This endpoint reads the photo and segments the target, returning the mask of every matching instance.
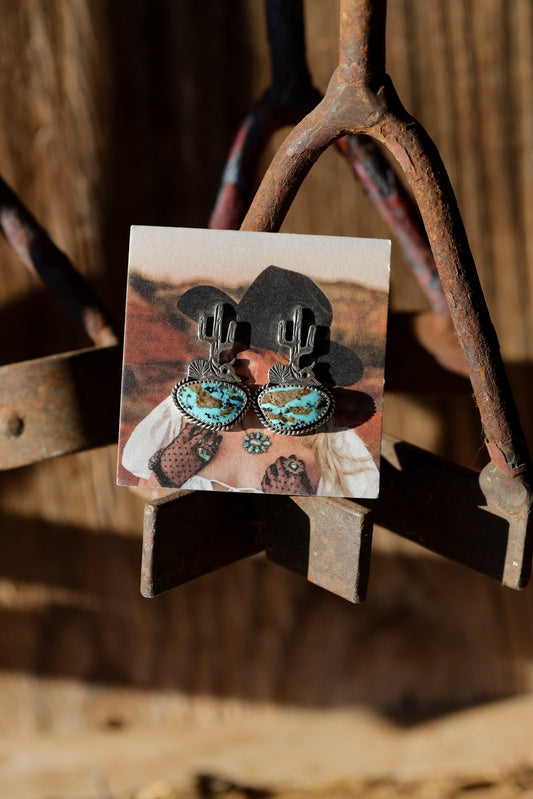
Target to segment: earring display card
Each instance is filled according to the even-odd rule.
[[[135,226],[131,229],[117,484],[190,489],[364,498],[377,498],[378,492],[390,253],[390,241],[320,236]]]

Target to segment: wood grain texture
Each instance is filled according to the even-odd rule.
[[[185,735],[176,734],[176,728],[156,724],[130,729],[11,737],[0,742],[3,766],[0,776],[1,794],[21,799],[105,797],[111,799],[203,799],[215,796],[233,799],[274,795],[279,799],[396,799],[399,795],[417,799],[446,799],[464,795],[484,799],[529,799],[533,777],[529,764],[533,730],[531,696],[464,711],[457,716],[437,719],[407,729],[362,710],[300,711],[258,706],[237,714],[229,702],[224,713],[211,715],[206,705],[187,721]],[[499,730],[502,736],[486,736],[486,729]],[[25,763],[34,764],[29,777]],[[139,698],[130,696],[132,706]]]
[[[533,685],[531,639],[533,604],[531,591],[517,595],[382,532],[377,534],[367,603],[357,609],[258,558],[238,564],[153,601],[138,594],[142,499],[114,485],[114,447],[14,471],[0,476],[0,670],[1,728],[6,732],[95,729],[119,724],[207,719],[228,707],[273,703],[286,707],[326,708],[365,705],[391,717],[412,720],[474,702],[531,691]],[[230,139],[239,121],[269,81],[262,3],[254,0],[207,4],[136,1],[126,6],[106,0],[29,0],[25,4],[0,0],[0,165],[5,175],[121,320],[124,294],[129,224],[205,226]],[[531,140],[533,131],[533,11],[529,0],[442,0],[389,0],[388,69],[407,108],[421,120],[440,148],[456,191],[489,305],[511,373],[527,433],[533,436],[533,410],[528,378],[532,352],[531,292],[533,253]],[[1,249],[0,327],[3,363],[87,344],[3,245]],[[287,232],[387,237],[386,230],[338,154],[328,151],[311,172],[282,229]],[[469,397],[387,395],[383,422],[387,431],[471,466],[482,462],[479,420]],[[307,0],[309,60],[316,85],[325,90],[337,53],[337,4]],[[424,307],[423,297],[394,246],[392,306],[402,309]],[[273,137],[265,162],[281,138]]]

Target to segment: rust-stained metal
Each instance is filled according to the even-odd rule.
[[[39,277],[78,326],[85,331],[96,346],[110,346],[118,343],[118,338],[108,315],[95,294],[80,274],[76,271],[68,258],[53,242],[48,235],[10,187],[0,177],[0,229],[8,242],[28,269]]]
[[[345,156],[364,189],[399,244],[404,256],[428,301],[433,312],[439,314],[447,311],[447,304],[433,256],[427,240],[418,210],[375,143],[369,137],[352,134],[340,138],[334,143]],[[437,350],[439,338],[436,336]]]
[[[121,348],[116,347],[97,347],[18,363],[0,367],[0,469],[10,469],[57,456],[105,445],[117,440],[121,370]]]
[[[229,564],[262,551],[258,522],[251,495],[212,492],[207,503],[202,492],[188,491],[178,491],[167,497],[145,504],[141,574],[141,593],[146,597],[153,597],[163,592]]]
[[[303,8],[301,0],[265,0],[272,69],[272,83],[256,106],[241,125],[234,140],[224,171],[218,196],[208,226],[217,229],[238,229],[248,206],[259,157],[271,135],[282,127],[296,124],[321,101],[322,95],[312,84],[306,61]],[[439,314],[447,309],[446,300],[418,210],[375,142],[364,136],[350,134],[338,139],[336,144],[398,242],[433,311]],[[439,335],[434,335],[434,350],[439,351]]]
[[[71,317],[96,345],[93,349],[65,353],[0,367],[0,470],[9,469],[40,461],[44,459],[108,444],[117,438],[121,369],[121,353],[116,332],[105,310],[90,287],[74,268],[66,255],[58,248],[9,186],[0,177],[0,230],[27,268],[39,277]]]
[[[384,70],[385,3],[381,0],[341,0],[341,33],[340,62],[323,101],[294,129],[278,152],[241,227],[246,230],[277,231],[295,195],[312,164],[329,145],[347,135],[367,134],[386,146],[399,161],[418,202],[450,309],[465,354],[492,462],[480,474],[445,461],[408,444],[385,438],[382,455],[380,500],[362,504],[374,509],[377,523],[432,550],[497,579],[514,590],[526,586],[530,575],[532,546],[530,526],[532,499],[529,456],[451,185],[435,148],[422,128],[404,111]],[[353,602],[363,599],[367,581],[370,514],[351,500],[315,498],[270,498],[246,496],[245,536],[249,546],[265,548],[272,559]],[[144,561],[151,571],[142,578],[153,586],[153,570],[166,572],[165,590],[197,575],[194,566],[199,550],[192,556],[192,570],[182,558],[177,571],[171,551],[184,518],[182,500],[171,498],[148,506],[146,538],[149,554]],[[228,562],[224,544],[220,544],[228,526],[234,535],[230,514],[224,513],[215,519],[209,515],[210,532],[209,569]],[[425,274],[431,274],[431,262],[426,259]],[[223,496],[221,503],[236,501]],[[435,283],[432,276],[426,288]]]
[[[152,597],[243,558],[265,550],[270,560],[302,575],[315,584],[354,603],[363,601],[366,594],[372,533],[371,511],[352,501],[322,498],[270,496],[212,492],[207,503],[200,492],[180,491],[170,497],[149,502],[145,507],[141,577],[141,593],[147,597]]]
[[[213,493],[208,504],[199,493],[183,491],[146,504],[143,544],[142,593],[149,598],[237,560],[264,550],[270,560],[303,576],[315,584],[351,602],[363,602],[367,587],[372,529],[372,511],[376,523],[435,552],[498,580],[505,586],[517,590],[527,586],[531,569],[531,538],[527,535],[532,496],[530,487],[524,476],[510,477],[491,464],[480,474],[386,435],[383,440],[381,467],[381,493],[378,501],[337,499],[317,497],[285,497]]]
[[[531,487],[525,475],[512,477],[490,464],[480,474],[386,435],[382,443],[380,499],[369,504],[374,508],[375,523],[415,542],[426,548],[498,580],[514,590],[526,587],[531,573],[532,543],[528,533],[532,501]]]
[[[263,529],[262,539],[268,559],[290,570],[300,574],[314,584],[353,603],[363,602],[367,591],[372,535],[372,511],[352,500],[308,497],[292,497],[292,513],[288,514],[285,509],[288,498],[283,498],[283,504],[273,519],[266,506],[262,515]]]
[[[373,511],[380,524],[439,553],[496,578],[516,590],[528,582],[531,564],[529,457],[451,186],[436,150],[422,128],[404,111],[384,70],[384,0],[341,0],[341,60],[324,99],[295,129],[277,155],[243,224],[244,229],[277,230],[300,184],[320,153],[336,140],[389,223],[406,231],[404,245],[418,263],[434,309],[440,311],[435,273],[416,219],[393,191],[378,148],[360,136],[370,136],[387,148],[402,166],[420,209],[457,331],[464,348],[492,462],[479,475],[397,441],[384,440],[382,464],[382,493],[379,501],[362,504],[349,500],[308,497],[295,498],[212,492],[207,503],[202,492],[180,492],[146,505],[142,585],[143,594],[150,597],[236,560],[265,550],[269,559],[306,576],[309,580],[353,602],[363,600],[366,591]],[[58,455],[104,444],[116,439],[121,355],[118,345],[91,349],[0,367],[0,468],[11,468]],[[26,265],[37,273],[97,344],[116,344],[116,335],[98,301],[68,261],[7,186],[0,181],[0,228]],[[302,39],[288,74],[298,74],[298,91],[307,86],[309,105],[317,99],[306,68]],[[288,101],[281,94],[275,101],[298,116],[304,108],[293,102],[298,92]],[[270,8],[301,10],[300,1],[271,0]],[[240,142],[251,147],[244,161],[257,158],[258,141]],[[234,221],[242,215],[243,202],[233,195]],[[274,84],[280,87],[288,76],[274,73]]]
[[[381,0],[341,0],[341,29],[339,66],[332,77],[324,100],[294,128],[280,148],[264,178],[242,226],[244,230],[277,231],[299,187],[312,166],[327,147],[342,136],[351,133],[369,135],[385,146],[400,164],[418,204],[460,342],[463,347],[490,457],[495,466],[511,475],[521,474],[530,466],[529,454],[503,365],[495,332],[492,326],[453,191],[440,156],[426,132],[404,109],[384,68],[385,1]]]
[[[285,126],[297,124],[320,100],[322,96],[312,84],[306,61],[304,25],[302,0],[265,0],[272,70],[272,82],[261,99],[242,123],[236,135],[224,170],[218,195],[208,226],[215,229],[238,229],[249,204],[259,158],[268,140],[275,131]]]

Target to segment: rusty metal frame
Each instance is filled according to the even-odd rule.
[[[178,491],[169,498],[157,499],[145,505],[141,590],[144,597],[152,597],[241,559],[264,551],[269,560],[305,577],[311,582],[351,602],[362,602],[366,596],[372,536],[372,511],[350,500],[323,499],[317,505],[314,497],[288,497],[212,492],[208,504],[200,491]]]
[[[0,367],[0,469],[11,469],[52,457],[104,445],[116,438],[120,387],[121,349],[118,336],[107,312],[95,293],[74,267],[66,255],[60,250],[11,188],[0,177],[0,230],[23,264],[47,286],[69,316],[94,344],[93,348],[59,354]]]
[[[352,133],[368,135],[384,145],[400,165],[418,204],[457,333],[464,350],[491,460],[499,469],[513,476],[524,472],[531,461],[501,357],[497,340],[479,281],[454,193],[437,149],[421,125],[405,111],[385,70],[385,18],[386,4],[384,0],[341,0],[340,60],[324,99],[289,135],[277,153],[261,184],[242,226],[243,230],[274,231],[278,230],[303,180],[322,152],[340,137]]]
[[[251,190],[260,156],[269,138],[278,129],[298,123],[321,102],[322,94],[313,86],[306,58],[303,0],[265,0],[265,5],[272,72],[272,82],[259,102],[241,124],[233,142],[224,170],[218,195],[208,226],[215,229],[239,229],[251,200]],[[433,312],[437,314],[447,312],[446,301],[418,209],[375,142],[367,136],[351,133],[337,139],[334,144],[347,161],[358,180],[401,247],[404,256],[423,291]]]
[[[530,521],[532,501],[529,454],[451,184],[438,153],[426,132],[404,109],[385,70],[385,0],[341,0],[340,63],[332,78],[324,99],[294,128],[278,151],[263,180],[242,225],[243,230],[277,232],[299,187],[324,149],[347,136],[368,136],[386,147],[402,168],[417,201],[459,340],[463,347],[491,461],[481,474],[448,463],[417,448],[385,438],[382,462],[382,492],[379,500],[362,515],[359,529],[351,529],[346,501],[333,501],[339,515],[335,525],[324,525],[320,537],[337,565],[337,584],[333,589],[326,563],[312,563],[312,547],[307,548],[307,577],[343,596],[359,602],[364,593],[350,590],[354,584],[367,582],[366,559],[350,562],[336,539],[338,530],[349,530],[349,538],[357,547],[366,536],[373,509],[378,523],[447,556],[500,580],[503,584],[516,589],[526,586],[530,576],[532,543]],[[163,546],[160,558],[153,559],[156,538],[176,540],[181,501],[178,497],[147,506],[143,590],[148,596],[158,592],[157,582],[146,578],[168,565]],[[330,510],[331,499],[311,498],[303,533]],[[250,514],[239,529],[245,541],[264,546],[265,535],[257,536],[257,514]],[[165,584],[165,590],[193,576],[182,559],[183,569]],[[286,541],[301,535],[301,520],[283,526]],[[277,524],[272,518],[267,528],[275,531]],[[292,557],[281,559],[289,566]],[[306,562],[300,550],[299,562]]]
[[[359,501],[313,497],[284,497],[212,493],[207,503],[200,492],[179,491],[145,505],[141,590],[144,596],[152,597],[238,560],[264,551],[270,560],[302,575],[315,584],[351,602],[363,602],[367,587],[373,522],[434,552],[493,578],[517,591],[527,586],[531,569],[531,536],[528,521],[532,497],[529,487],[489,465],[482,475],[399,440],[384,435],[382,446],[380,498],[376,501]]]
[[[455,198],[436,148],[420,125],[405,112],[384,69],[385,0],[341,0],[340,61],[324,99],[298,124],[281,147],[263,181],[242,226],[246,230],[277,231],[294,196],[313,163],[330,144],[369,136],[385,147],[400,164],[417,200],[456,329],[465,353],[491,460],[480,476],[402,443],[384,439],[381,499],[365,506],[346,500],[218,495],[207,503],[188,491],[146,505],[143,565],[143,592],[151,596],[220,566],[264,549],[272,560],[306,575],[310,580],[352,601],[362,601],[366,590],[372,518],[396,532],[496,578],[514,589],[527,585],[531,566],[531,513],[530,460]],[[0,411],[0,434],[11,443],[0,451],[0,467],[5,468],[112,441],[117,424],[92,426],[95,404],[85,409],[79,399],[95,376],[115,375],[109,389],[118,400],[118,350],[115,334],[101,306],[67,260],[5,184],[0,184],[0,226],[26,265],[38,273],[97,344],[111,345],[0,368],[0,393],[9,400]],[[55,409],[62,406],[79,411],[68,424],[74,434],[62,440],[62,423]],[[114,415],[114,403],[101,408],[108,420]],[[38,383],[44,388],[41,394],[22,390]],[[198,529],[210,529],[210,536],[198,538]],[[38,442],[43,431],[49,436],[45,447]],[[228,512],[231,503],[237,506],[237,514]]]

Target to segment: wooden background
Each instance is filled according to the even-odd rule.
[[[533,593],[516,593],[377,530],[367,604],[355,608],[259,558],[235,565],[155,600],[142,600],[138,590],[143,501],[127,489],[114,487],[116,448],[108,447],[0,475],[0,726],[6,743],[13,735],[73,734],[158,725],[206,724],[226,713],[258,713],[268,707],[294,712],[365,708],[395,722],[413,722],[480,702],[531,693],[533,685]],[[92,0],[0,0],[0,171],[107,302],[118,321],[123,317],[129,224],[206,226],[229,143],[238,123],[268,83],[269,70],[262,0],[227,0],[213,3]],[[388,0],[388,70],[406,106],[426,127],[441,150],[456,192],[529,439],[533,441],[533,409],[528,379],[533,351],[532,278],[533,5],[527,0]],[[6,363],[88,345],[4,244],[0,248],[1,362]],[[387,237],[385,229],[339,155],[328,151],[309,175],[282,229],[288,232]],[[472,466],[481,462],[479,420],[469,396],[386,395],[384,418],[386,431]],[[337,59],[338,8],[335,0],[306,0],[308,57],[315,84],[324,91]],[[392,269],[392,307],[404,310],[426,306],[395,245]],[[282,138],[280,133],[270,145],[265,164]]]

